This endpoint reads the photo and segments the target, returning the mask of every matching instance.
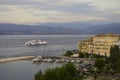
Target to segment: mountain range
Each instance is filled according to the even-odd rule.
[[[85,23],[75,22],[73,23],[52,23],[36,24],[27,25],[23,24],[25,25],[17,24],[7,24],[9,23],[4,24],[0,24],[0,35],[47,35],[52,34],[50,35],[54,34],[52,35],[56,34],[60,35],[67,34],[96,34],[111,33],[115,33],[120,34],[120,23],[116,23],[102,24],[94,24],[94,25],[90,23]]]

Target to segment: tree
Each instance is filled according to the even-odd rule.
[[[72,75],[72,77],[76,75],[77,71],[74,65],[72,64],[74,63],[68,62],[65,66],[66,69],[69,73],[71,77]]]
[[[65,67],[60,67],[62,68],[58,68],[50,69],[46,70],[44,75],[43,76],[41,80],[72,80],[72,78],[67,71]]]
[[[36,76],[35,74],[35,80],[83,80],[83,77],[79,76],[79,78],[76,78],[76,75],[77,71],[74,65],[70,62],[64,65],[64,66],[50,69],[47,69],[44,74],[41,75],[41,72],[38,72]]]
[[[117,69],[116,66],[116,62],[119,60],[120,56],[120,51],[119,46],[115,45],[116,46],[112,46],[110,50],[110,61],[112,69],[115,69],[113,70]]]
[[[35,80],[41,80],[42,75],[42,71],[41,70],[36,74],[35,75]]]
[[[101,58],[100,58],[96,60],[95,61],[94,66],[99,70],[101,71],[105,65],[105,61]]]
[[[79,51],[79,56],[77,57],[81,58],[84,58],[84,53],[80,52]]]
[[[116,63],[116,68],[118,73],[119,72],[120,74],[120,58]]]
[[[73,53],[72,51],[66,51],[65,55],[63,55],[69,57],[74,54]]]

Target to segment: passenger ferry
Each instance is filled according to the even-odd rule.
[[[28,41],[24,44],[27,46],[35,46],[42,45],[46,45],[48,43],[46,41],[36,40],[32,40]]]

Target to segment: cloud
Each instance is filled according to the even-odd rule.
[[[119,9],[120,7],[119,3],[120,5],[120,0],[92,0],[92,4],[98,7],[99,9],[104,10],[110,10]]]
[[[63,11],[76,12],[80,12],[83,13],[81,12],[85,13],[83,12],[88,13],[90,13],[94,11],[95,11],[95,5],[94,7],[90,5],[90,3],[77,0],[73,1],[75,0],[18,0],[20,1],[12,0],[2,0],[0,4],[3,5],[13,5],[18,6],[19,5],[26,6],[24,5],[31,6],[31,8],[37,9],[50,10],[59,10]]]
[[[0,22],[15,23],[35,23],[52,22],[64,22],[81,21],[96,21],[94,20],[101,21],[108,21],[112,22],[116,21],[120,21],[119,15],[120,17],[119,11],[120,5],[120,1],[112,0],[18,0],[20,1],[12,0],[0,0]],[[110,6],[113,5],[115,6]]]
[[[37,8],[37,10],[29,8],[29,9],[25,7],[27,6],[22,7],[24,6],[15,7],[17,6],[5,6],[6,9],[10,11],[8,12],[4,11],[7,13],[1,12],[0,15],[2,20],[1,21],[5,22],[3,21],[14,23],[18,23],[22,24],[27,23],[38,23],[42,22],[40,23],[47,22],[66,22],[77,21],[81,21],[96,20],[106,20],[103,18],[92,16],[80,14],[75,14],[67,12],[61,11],[57,10],[59,11],[53,10],[38,10]]]

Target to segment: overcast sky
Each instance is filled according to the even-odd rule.
[[[111,22],[120,22],[120,0],[0,0],[0,23],[7,23],[24,24],[31,24],[38,23],[55,22],[70,22],[81,21],[79,22],[94,21],[92,22],[96,21]]]

